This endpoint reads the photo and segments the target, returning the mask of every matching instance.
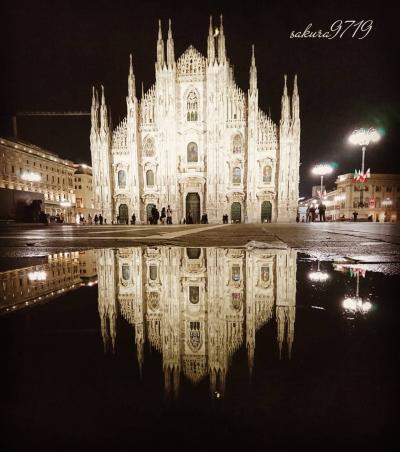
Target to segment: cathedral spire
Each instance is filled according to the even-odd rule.
[[[220,64],[221,64],[225,63],[226,59],[225,37],[224,33],[223,24],[223,17],[221,13],[220,18],[220,24],[218,40],[218,59]]]
[[[207,56],[209,64],[213,64],[215,60],[215,42],[213,29],[212,20],[212,16],[210,16],[209,31],[207,43]]]
[[[281,104],[281,123],[289,123],[290,121],[290,104],[288,95],[287,90],[287,76],[285,73],[284,78],[284,87]]]
[[[101,101],[100,114],[100,126],[102,130],[102,131],[107,132],[109,129],[109,121],[105,99],[104,87],[105,86],[101,85],[102,93]]]
[[[167,64],[169,68],[172,68],[175,64],[174,43],[172,34],[171,19],[169,19],[169,25],[167,43]]]
[[[93,132],[97,132],[98,130],[98,106],[99,108],[98,101],[97,92],[94,86],[92,88],[92,95],[91,116],[91,127]]]
[[[161,20],[159,18],[159,27],[157,45],[157,64],[159,68],[163,68],[165,60],[164,57],[164,42],[162,36]]]
[[[252,53],[250,71],[250,94],[254,93],[257,89],[257,70],[255,62],[255,58],[254,45],[252,45]]]
[[[292,120],[294,121],[300,117],[299,112],[299,99],[297,81],[297,73],[294,78],[294,83],[292,99]]]
[[[136,96],[135,79],[135,77],[133,71],[132,54],[130,54],[130,62],[128,80],[128,95],[129,99],[133,100]]]

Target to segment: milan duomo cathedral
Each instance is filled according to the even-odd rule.
[[[174,225],[191,214],[195,223],[206,213],[210,223],[221,222],[223,214],[228,214],[231,220],[237,222],[281,222],[294,221],[297,213],[299,179],[300,137],[299,99],[296,76],[290,100],[285,75],[279,126],[260,109],[258,103],[257,69],[253,45],[251,58],[249,88],[247,94],[235,84],[233,69],[226,52],[224,30],[221,16],[219,28],[213,28],[211,17],[207,45],[207,59],[191,45],[176,61],[174,50],[174,42],[170,21],[165,49],[160,21],[157,45],[157,59],[155,65],[155,83],[139,100],[136,92],[134,71],[131,56],[128,79],[127,117],[112,131],[103,86],[100,101],[97,91],[93,88],[90,134],[95,208],[107,219],[124,223],[135,213],[137,222],[146,223],[154,206],[158,209],[171,207]]]
[[[247,350],[249,374],[251,378],[255,362],[256,332],[271,322],[276,330],[276,353],[279,358],[290,358],[294,337],[296,306],[296,267],[297,251],[289,248],[271,249],[186,248],[176,247],[135,247],[133,248],[105,249],[95,250],[97,266],[98,286],[98,306],[105,349],[109,353],[116,348],[118,317],[122,316],[135,331],[136,353],[140,375],[144,364],[144,349],[146,343],[162,355],[165,391],[168,396],[178,395],[182,375],[195,384],[208,377],[211,393],[224,395],[226,380],[234,353],[244,345]]]

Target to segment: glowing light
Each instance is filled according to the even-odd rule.
[[[368,313],[372,308],[372,304],[368,301],[364,302],[361,298],[357,297],[353,298],[354,297],[348,297],[343,300],[342,305],[345,310],[350,312],[353,313],[360,312],[358,313],[364,314]]]
[[[32,182],[36,182],[41,181],[41,177],[40,174],[36,173],[28,172],[22,172],[21,175],[21,179],[27,181]]]
[[[31,281],[43,281],[47,279],[47,273],[44,271],[34,271],[36,272],[32,272],[28,273],[28,279]]]
[[[387,198],[382,201],[382,205],[385,207],[392,206],[393,202],[390,198]]]
[[[308,276],[309,276],[309,279],[314,282],[323,282],[327,281],[328,278],[329,280],[329,274],[325,272],[319,271],[315,271],[317,272],[310,272]]]
[[[367,129],[363,128],[359,128],[361,129],[354,130],[348,139],[351,144],[355,145],[364,146],[368,146],[371,142],[375,142],[380,141],[381,135],[376,129],[372,128]]]
[[[332,166],[328,164],[318,164],[320,165],[316,165],[312,170],[312,173],[316,175],[323,176],[329,174],[331,174],[333,170]]]
[[[220,29],[216,28],[214,34],[213,38],[214,36],[214,38],[218,36],[219,34],[219,30]]]

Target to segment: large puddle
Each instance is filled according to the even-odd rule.
[[[385,272],[385,266],[371,267],[340,262],[320,261],[289,248],[271,249],[148,247],[129,247],[54,254],[33,265],[0,273],[0,324],[3,388],[1,400],[4,450],[53,450],[62,446],[76,450],[117,450],[121,448],[145,447],[204,448],[218,447],[234,449],[275,445],[285,447],[302,444],[318,445],[326,450],[341,445],[382,445],[392,436],[395,416],[397,387],[395,370],[398,276]]]

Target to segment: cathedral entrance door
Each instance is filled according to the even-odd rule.
[[[119,209],[119,223],[122,224],[127,224],[128,220],[128,206],[125,204],[120,204]]]
[[[261,222],[271,222],[272,216],[272,206],[271,202],[267,201],[264,201],[261,206]]]
[[[156,204],[148,204],[146,208],[146,212],[147,218],[146,216],[147,223],[153,224],[152,223],[152,208],[157,206],[154,205]]]
[[[234,202],[231,206],[231,218],[232,222],[236,223],[240,223],[241,221],[241,204],[238,202]]]
[[[188,193],[186,197],[186,223],[190,223],[189,214],[190,212],[193,220],[193,223],[199,223],[200,221],[200,197],[198,193]]]

